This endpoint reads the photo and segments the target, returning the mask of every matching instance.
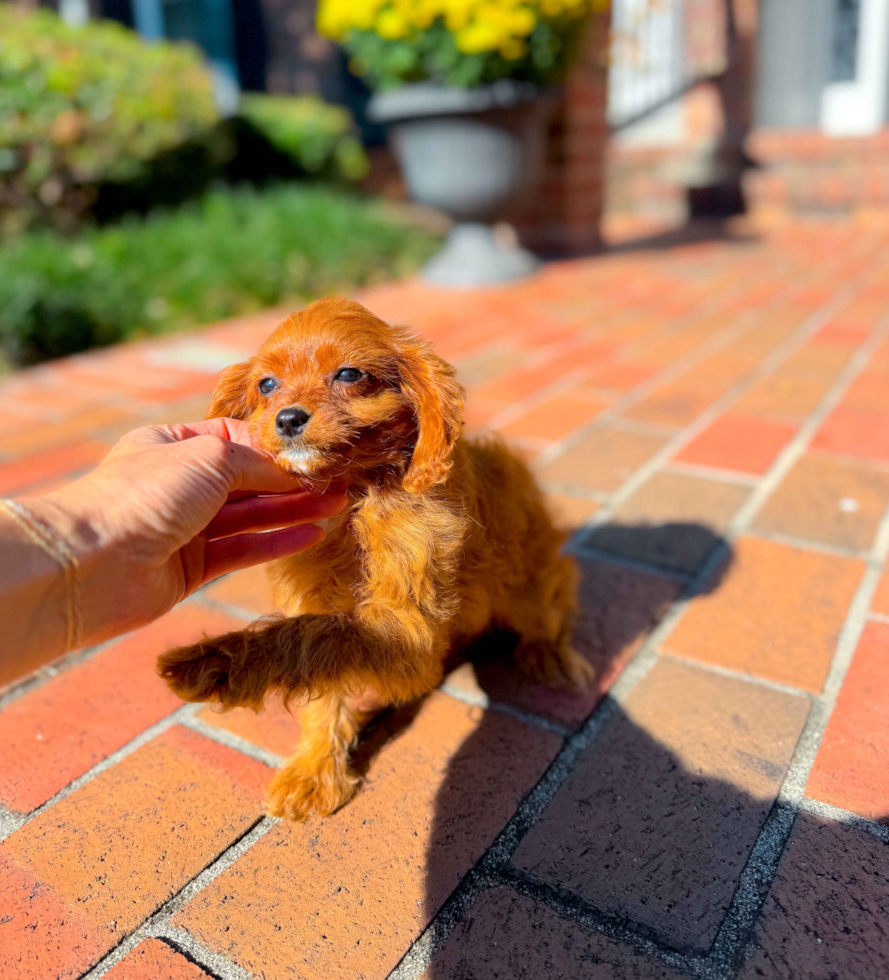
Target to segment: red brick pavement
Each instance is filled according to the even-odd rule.
[[[481,292],[441,292],[411,281],[375,287],[360,297],[383,318],[411,323],[456,364],[469,391],[467,424],[501,431],[530,456],[562,522],[578,530],[571,541],[584,577],[577,645],[597,668],[598,682],[585,697],[520,685],[501,663],[463,666],[424,704],[384,717],[357,749],[367,776],[356,800],[329,819],[291,827],[262,815],[261,792],[272,766],[299,740],[299,723],[278,704],[259,715],[180,705],[154,677],[153,660],[165,646],[272,610],[263,570],[249,570],[213,584],[157,624],[101,648],[74,654],[0,696],[0,978],[109,980],[475,978],[871,977],[889,973],[885,902],[889,863],[889,573],[889,228],[826,225],[786,226],[740,238],[610,254],[551,266],[527,282]],[[219,369],[250,354],[284,312],[274,311],[195,332],[93,353],[19,373],[0,386],[0,493],[37,494],[88,470],[121,433],[140,423],[200,418]]]

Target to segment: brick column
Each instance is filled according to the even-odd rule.
[[[609,17],[605,14],[594,17],[583,43],[580,56],[565,85],[564,96],[550,124],[545,167],[542,181],[533,199],[516,214],[513,221],[525,246],[545,254],[569,254],[588,250],[600,244],[600,223],[603,207],[603,180],[604,152],[608,134],[606,118],[607,96],[607,56]]]

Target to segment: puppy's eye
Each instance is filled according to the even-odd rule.
[[[365,375],[358,369],[346,367],[339,370],[335,376],[335,380],[338,381],[348,383],[354,383],[360,380]]]
[[[267,395],[276,389],[278,385],[277,381],[271,378],[264,378],[259,383],[259,389],[262,394]]]

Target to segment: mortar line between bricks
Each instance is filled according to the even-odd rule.
[[[784,533],[761,528],[751,522],[752,526],[747,533],[758,538],[767,540],[804,550],[838,557],[857,560],[868,564],[872,562],[870,555],[870,549],[857,549],[825,542],[821,542]]]
[[[705,964],[703,958],[682,952],[668,945],[651,930],[639,926],[620,916],[613,916],[603,912],[579,896],[536,878],[511,865],[507,865],[491,875],[489,887],[504,886],[543,905],[561,918],[576,922],[616,942],[628,947],[634,952],[660,962],[674,969],[699,977]]]
[[[818,449],[818,455],[830,458],[835,462],[859,468],[865,468],[872,471],[876,471],[884,473],[889,473],[889,460],[883,460],[858,456],[848,453],[843,453],[832,450],[824,450]]]
[[[656,423],[622,416],[613,420],[612,427],[618,430],[665,437],[666,438],[673,436],[682,427],[663,423]]]
[[[607,502],[610,496],[607,492],[561,483],[541,483],[541,487],[546,493],[553,494],[561,494],[578,498],[592,502],[603,504]]]
[[[223,602],[198,592],[189,598],[196,604],[240,618],[246,619],[251,623],[274,613],[259,614],[232,603]],[[212,581],[209,585],[217,584],[229,576],[223,576]]]
[[[759,477],[753,475],[706,465],[680,462],[674,460],[665,465],[664,470],[668,472],[694,477],[707,479],[743,487],[754,487],[759,481]]]
[[[889,844],[889,826],[881,824],[855,813],[822,802],[816,799],[805,798],[800,804],[800,810],[822,818],[846,825],[858,830],[876,837],[884,843]]]
[[[154,724],[145,729],[123,746],[111,753],[80,776],[69,783],[44,803],[27,814],[15,814],[5,808],[0,809],[0,842],[13,833],[19,830],[64,799],[168,729],[190,717],[200,707],[195,705],[182,705]]]
[[[732,980],[743,965],[755,924],[777,871],[796,818],[797,808],[776,801],[769,812],[742,871],[728,907],[707,956],[703,975],[709,980]]]
[[[704,671],[772,690],[780,693],[807,699],[811,702],[816,696],[812,692],[790,685],[711,663],[697,660],[679,653],[662,651],[659,656],[689,664]]]
[[[167,943],[172,948],[212,976],[224,980],[255,980],[255,976],[221,954],[211,950],[184,930],[170,926],[159,932],[156,938]]]
[[[558,442],[540,455],[538,465],[546,465],[580,442],[592,432],[614,420],[664,384],[676,379],[710,355],[718,352],[753,328],[764,310],[747,310],[737,315],[733,322],[690,352],[674,361],[655,376],[633,389],[589,423]],[[763,365],[809,325],[813,323],[802,343],[836,312],[849,302],[872,268],[878,271],[880,258],[889,251],[884,248],[879,251],[865,271],[859,273],[854,281],[845,283],[829,300],[811,313],[795,331],[768,354],[745,377],[751,384],[774,368],[763,371]],[[764,306],[766,312],[799,292],[799,283],[792,280],[789,285]],[[676,440],[680,440],[683,433],[695,428],[701,416],[677,433]],[[726,399],[735,389],[744,384],[743,380],[734,384],[716,404]],[[830,264],[836,261],[832,258],[816,265]],[[694,437],[690,434],[679,445]],[[741,397],[742,389],[734,398]],[[662,456],[662,449],[655,458]],[[709,409],[701,415],[708,415]]]
[[[562,738],[567,738],[574,734],[573,730],[566,726],[530,712],[523,711],[503,702],[493,701],[482,691],[475,692],[465,691],[445,681],[437,688],[440,692],[466,705],[493,711],[510,716],[527,724],[557,735]]]
[[[238,838],[200,872],[144,920],[142,924],[125,937],[94,966],[82,976],[81,980],[98,980],[146,938],[157,938],[169,941],[171,945],[181,944],[197,964],[224,980],[252,980],[251,975],[226,957],[208,950],[183,930],[169,926],[170,919],[186,904],[233,864],[235,860],[248,850],[280,821],[276,818],[265,816],[259,818]]]
[[[607,563],[652,575],[673,578],[684,584],[691,580],[695,573],[681,569],[665,566],[613,552],[586,544],[572,541],[566,549],[572,554],[578,557]]]
[[[242,753],[274,769],[280,768],[285,762],[284,757],[265,749],[230,731],[208,723],[196,715],[191,715],[181,723],[185,726],[218,743]],[[199,709],[205,705],[198,705]]]
[[[872,611],[868,613],[868,618],[873,621],[885,624],[889,624],[889,615],[873,612]]]

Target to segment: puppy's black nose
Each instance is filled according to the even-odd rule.
[[[280,411],[276,417],[275,423],[277,432],[282,436],[287,437],[292,437],[301,434],[310,418],[310,415],[300,408],[285,408]]]

